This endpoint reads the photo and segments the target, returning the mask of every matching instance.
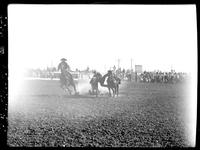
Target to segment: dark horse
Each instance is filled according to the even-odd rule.
[[[99,91],[98,88],[98,84],[99,82],[102,87],[107,87],[109,91],[109,95],[112,96],[111,93],[111,89],[113,92],[113,98],[116,94],[118,97],[119,89],[119,85],[121,82],[121,80],[117,77],[113,75],[108,75],[107,82],[107,85],[104,84],[105,79],[107,76],[107,75],[102,77],[103,76],[99,73],[91,79],[90,83],[92,87],[92,91],[94,94],[94,91],[97,97]]]
[[[119,91],[119,84],[121,83],[121,79],[113,75],[110,75],[109,77],[108,75],[107,84],[109,92],[109,95],[112,96],[111,93],[111,89],[113,93],[113,96],[114,98],[116,94],[118,97]]]
[[[64,88],[64,90],[69,92],[70,96],[72,93],[71,89],[70,91],[70,86],[72,86],[74,90],[75,94],[77,94],[76,87],[72,76],[67,70],[66,72],[62,72],[60,76],[60,81],[61,85],[60,85],[63,90]]]

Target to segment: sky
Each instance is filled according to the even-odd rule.
[[[137,65],[142,65],[144,70],[151,71],[156,70],[169,71],[174,68],[177,71],[191,72],[197,67],[197,38],[196,15],[196,9],[195,5],[26,5],[12,4],[8,6],[9,63],[9,68],[21,70],[25,68],[45,68],[48,66],[57,66],[61,58],[67,58],[69,64],[73,70],[77,69],[86,69],[87,66],[92,69],[104,71],[114,66],[118,67],[118,59],[120,59],[119,67],[130,70],[132,58],[132,66]]]

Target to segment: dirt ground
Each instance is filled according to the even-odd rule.
[[[142,83],[129,82],[125,81],[121,84],[119,97],[115,98],[107,96],[107,89],[104,88],[103,94],[97,98],[87,93],[90,87],[88,83],[86,85],[83,81],[81,87],[79,84],[80,95],[76,96],[69,96],[60,89],[59,85],[59,81],[48,80],[44,81],[40,80],[30,80],[23,84],[23,88],[18,89],[18,95],[10,96],[8,103],[8,141],[7,139],[8,146],[59,146],[66,147],[71,146],[78,147],[85,146],[108,147],[185,147],[190,146],[186,132],[187,128],[185,119],[187,106],[186,104],[187,96],[187,85],[182,83],[176,84]]]

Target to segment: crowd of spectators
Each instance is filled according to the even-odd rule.
[[[120,69],[113,69],[113,73],[115,73],[121,80],[125,80],[138,82],[155,83],[177,83],[184,82],[187,78],[188,80],[188,74],[181,72],[177,72],[174,70],[169,71],[171,72],[154,71],[150,72],[145,71],[141,73],[137,73],[132,71],[133,70],[127,69],[127,70],[119,68]]]
[[[158,83],[179,83],[185,81],[188,77],[188,75],[187,74],[182,72],[178,72],[178,73],[174,71],[168,72],[163,72],[159,71],[149,72],[144,71],[144,72],[136,76],[137,79],[136,80],[140,82],[155,83],[155,82]]]
[[[55,78],[56,77],[54,73],[56,70],[56,68],[54,67],[50,68],[48,67],[45,69],[31,69],[27,70],[26,74],[25,75],[26,77],[41,78]]]
[[[121,80],[125,80],[138,82],[153,83],[177,83],[185,81],[188,77],[189,76],[185,73],[181,72],[175,72],[175,70],[171,70],[170,72],[165,72],[157,71],[149,72],[145,71],[141,73],[136,73],[129,69],[125,70],[126,69],[117,68],[119,69],[112,69],[112,72],[118,76]],[[30,69],[26,74],[27,77],[42,78],[49,78],[53,79],[54,78],[58,78],[58,76],[54,73],[57,71],[56,67],[48,67],[45,69]],[[82,72],[89,72],[87,73],[93,72],[89,70],[85,70]],[[75,70],[80,72],[80,70],[77,69]]]
[[[53,79],[58,78],[60,77],[60,73],[57,69],[56,67],[48,67],[44,69],[30,69],[26,71],[25,76],[25,77],[38,78],[49,78]],[[80,75],[80,77],[85,76],[83,75],[88,74],[92,72],[88,69],[90,68],[88,68],[86,69],[82,71],[81,71],[78,69],[75,70],[75,71],[71,71],[72,76],[76,78]],[[77,72],[75,73],[73,72]],[[81,72],[81,76],[80,74]],[[77,73],[78,72],[78,75]]]

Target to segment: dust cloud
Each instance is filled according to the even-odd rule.
[[[88,94],[91,89],[91,84],[89,83],[90,81],[90,79],[86,79],[82,80],[79,80],[77,86],[76,84],[77,90],[79,93],[79,94],[84,95],[84,94]],[[108,92],[108,89],[105,87],[101,87],[99,83],[99,90],[101,94],[104,94]]]

